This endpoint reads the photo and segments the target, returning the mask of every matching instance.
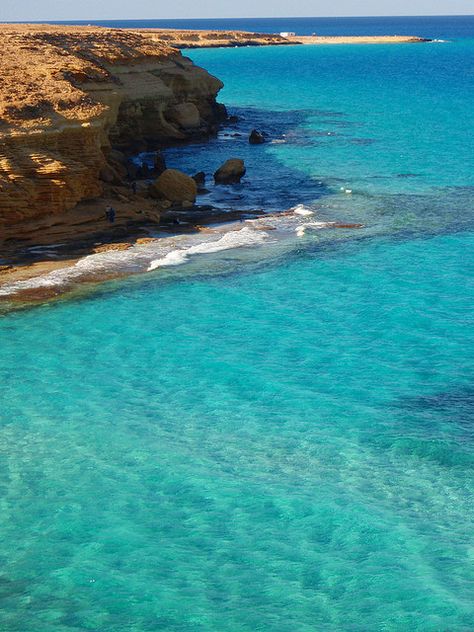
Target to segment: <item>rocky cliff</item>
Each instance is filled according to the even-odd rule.
[[[292,41],[277,34],[240,31],[195,30],[187,29],[183,30],[169,29],[159,29],[147,28],[137,30],[147,36],[177,48],[194,48],[235,47],[260,46],[288,45],[298,43],[297,41]]]
[[[84,27],[62,27],[30,25],[2,25],[0,29],[0,39],[2,55],[0,81],[0,232],[12,234],[12,226],[48,215],[58,215],[74,207],[79,201],[102,196],[104,181],[120,183],[121,177],[116,148],[131,152],[134,148],[181,140],[210,133],[225,114],[215,99],[223,84],[166,44],[136,32]]]

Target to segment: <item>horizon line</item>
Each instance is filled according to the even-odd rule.
[[[71,18],[60,20],[55,20],[52,18],[43,18],[30,21],[28,20],[9,20],[0,22],[2,24],[39,24],[45,21],[50,22],[66,23],[71,21],[85,23],[111,21],[121,21],[125,22],[132,21],[176,21],[199,20],[215,21],[224,20],[273,20],[296,19],[353,19],[376,18],[404,18],[455,17],[474,17],[474,13],[458,14],[441,13],[439,14],[428,14],[410,15],[402,14],[380,15],[347,15],[341,16],[337,15],[331,16],[281,16],[223,17],[174,17],[162,18],[164,17],[148,18],[90,18],[86,19],[80,18]]]

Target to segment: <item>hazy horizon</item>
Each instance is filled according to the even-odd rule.
[[[417,18],[430,17],[474,17],[474,13],[457,14],[453,13],[431,14],[381,14],[337,15],[289,15],[273,16],[267,15],[245,16],[231,16],[209,17],[195,16],[181,17],[120,17],[86,18],[73,18],[66,19],[63,21],[78,21],[82,22],[93,21],[130,21],[153,20],[162,21],[211,20],[233,20],[286,19],[331,19],[335,18],[348,19],[354,18],[403,17]],[[44,19],[55,20],[55,18],[42,18]]]
[[[339,0],[328,8],[326,0],[294,0],[292,4],[293,11],[288,11],[288,4],[286,0],[241,0],[237,9],[238,13],[231,7],[224,7],[216,0],[202,0],[199,12],[197,16],[194,0],[178,0],[169,5],[157,7],[154,0],[138,0],[131,9],[129,0],[103,0],[100,4],[95,0],[84,0],[79,4],[74,0],[24,0],[20,3],[16,0],[3,0],[0,7],[0,21],[88,21],[121,20],[151,20],[221,19],[296,18],[381,17],[470,16],[474,14],[472,0],[439,0],[435,11],[430,0],[366,0],[361,10],[358,0]]]
[[[37,23],[42,21],[85,22],[110,21],[148,21],[152,20],[161,21],[212,20],[238,20],[281,19],[324,19],[339,18],[343,19],[360,18],[376,18],[405,17],[409,18],[438,17],[474,17],[474,12],[472,13],[455,13],[409,14],[405,13],[395,14],[381,14],[313,15],[286,15],[224,16],[198,16],[194,15],[190,16],[145,17],[141,16],[135,17],[116,17],[111,16],[86,18],[82,17],[59,18],[54,16],[44,16],[40,18],[6,19],[0,16],[0,22],[23,23]]]

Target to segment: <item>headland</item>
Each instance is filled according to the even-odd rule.
[[[237,209],[231,214],[195,203],[199,187],[188,175],[167,174],[177,182],[168,183],[168,190],[156,186],[157,179],[167,170],[159,149],[169,146],[205,139],[215,134],[227,117],[226,108],[216,100],[223,83],[184,56],[177,48],[225,46],[256,46],[328,43],[394,43],[423,41],[419,38],[298,38],[233,31],[174,31],[159,29],[124,30],[95,27],[0,24],[0,40],[2,47],[2,72],[0,81],[0,284],[36,275],[50,269],[74,263],[78,256],[110,249],[125,249],[147,238],[150,227],[181,232],[198,231],[206,224],[239,219],[242,215]],[[153,166],[142,169],[133,158],[145,151],[156,153]],[[115,219],[112,225],[104,212],[108,208],[114,208]],[[48,246],[58,243],[62,246],[49,256]],[[186,218],[185,225],[178,226],[177,216]]]
[[[395,35],[367,36],[331,36],[280,34],[256,33],[241,31],[186,30],[156,29],[151,28],[147,29],[139,29],[138,32],[176,48],[204,48],[227,47],[258,46],[347,44],[393,44],[430,42],[430,39],[414,36]]]

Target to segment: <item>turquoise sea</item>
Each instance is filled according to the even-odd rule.
[[[205,199],[223,206],[281,211],[300,204],[315,214],[296,221],[362,222],[363,230],[312,230],[298,238],[291,220],[243,248],[191,250],[181,265],[167,266],[29,309],[3,312],[0,321],[0,629],[9,632],[149,631],[198,632],[472,632],[474,628],[474,185],[474,18],[436,23],[436,37],[447,41],[421,45],[336,46],[198,50],[188,55],[226,82],[221,98],[240,119],[211,142],[166,150],[167,163],[192,173],[203,168],[209,174],[230,155],[244,157],[249,171],[241,187],[211,189]],[[255,126],[268,132],[269,143],[249,147],[246,134]]]

